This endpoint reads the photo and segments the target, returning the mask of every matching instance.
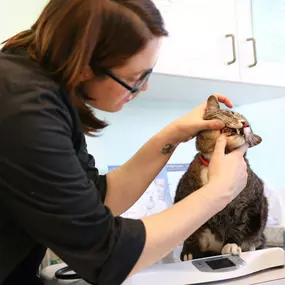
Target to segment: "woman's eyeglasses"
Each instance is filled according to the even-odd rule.
[[[118,77],[111,71],[106,69],[103,69],[102,72],[106,75],[110,77],[128,90],[129,90],[131,94],[135,94],[143,88],[143,87],[147,82],[153,70],[152,68],[143,73],[142,76],[141,76],[133,87],[128,84]]]

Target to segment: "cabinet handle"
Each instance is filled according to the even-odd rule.
[[[227,33],[226,38],[230,38],[229,37],[232,39],[232,45],[233,59],[230,61],[226,63],[229,65],[230,65],[236,62],[236,51],[235,42],[235,38],[234,34],[228,34]]]
[[[251,68],[257,65],[257,60],[256,45],[256,40],[253,38],[248,38],[247,41],[252,41],[253,46],[254,62],[254,63],[247,66],[250,68]]]

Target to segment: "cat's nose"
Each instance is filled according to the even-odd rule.
[[[249,127],[249,124],[247,122],[243,121],[242,120],[243,128]]]

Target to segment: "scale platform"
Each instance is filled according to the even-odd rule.
[[[145,269],[125,280],[121,285],[182,285],[201,284],[205,283],[208,284],[219,282],[225,282],[228,280],[235,280],[248,275],[266,270],[273,272],[278,275],[277,270],[269,270],[285,266],[285,251],[281,248],[277,247],[248,252],[243,252],[240,256],[228,255],[222,255],[211,257],[176,263],[162,264],[155,264]],[[59,280],[55,276],[56,271],[66,266],[66,264],[62,264],[52,265],[47,267],[42,270],[41,275],[45,285],[86,285],[90,284],[80,279]],[[285,278],[285,270],[281,269],[281,278]],[[274,278],[270,279],[266,278],[261,281],[273,280]],[[72,271],[65,274],[68,275],[75,272]],[[279,285],[279,283],[269,283],[273,285]],[[249,284],[241,281],[242,285]],[[258,275],[260,277],[263,273]]]
[[[223,255],[207,258],[198,259],[190,261],[185,261],[180,263],[164,264],[156,264],[145,269],[134,275],[125,281],[122,285],[156,285],[160,284],[167,285],[184,285],[210,283],[212,282],[223,281],[243,277],[247,275],[272,268],[284,267],[285,263],[285,256],[283,248],[270,248],[266,249],[241,253],[241,256],[227,255]]]

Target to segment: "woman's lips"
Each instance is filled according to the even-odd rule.
[[[124,99],[123,100],[124,103],[127,103],[133,99],[131,98],[133,97],[129,96]]]

